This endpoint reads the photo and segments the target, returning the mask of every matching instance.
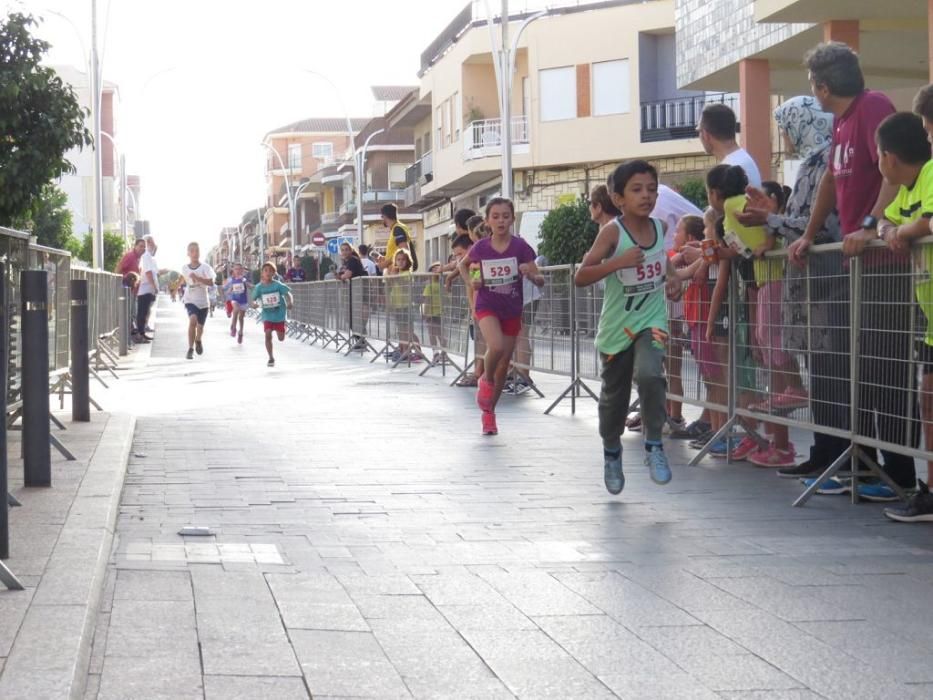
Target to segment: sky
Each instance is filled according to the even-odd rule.
[[[114,134],[127,159],[128,171],[142,179],[141,213],[160,242],[160,265],[181,265],[186,242],[197,239],[205,248],[216,244],[221,228],[238,224],[245,211],[263,205],[265,152],[259,144],[267,131],[306,117],[343,116],[339,98],[327,83],[305,72],[311,69],[325,74],[339,87],[351,117],[373,116],[371,85],[417,85],[420,54],[466,4],[466,0],[235,0],[98,0],[98,31],[104,78],[118,85],[120,98]],[[36,34],[52,43],[48,64],[86,65],[85,51],[90,45],[90,0],[0,0],[0,7],[45,17]],[[534,3],[514,0],[513,11]],[[67,15],[73,25],[47,10]]]

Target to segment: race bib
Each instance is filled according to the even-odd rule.
[[[518,260],[514,257],[500,259],[484,260],[481,261],[484,285],[488,287],[495,287],[507,285],[517,282],[519,279]]]
[[[238,295],[243,294],[245,290],[245,285],[242,283],[234,283],[231,287],[232,293]]]
[[[649,293],[664,285],[665,281],[665,255],[663,249],[646,257],[645,261],[636,267],[624,268],[616,272],[617,279],[622,283],[625,296]]]
[[[262,294],[261,299],[263,308],[277,308],[280,304],[280,295],[277,291],[272,293]]]

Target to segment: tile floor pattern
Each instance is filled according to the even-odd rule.
[[[126,379],[140,416],[93,653],[87,698],[222,698],[425,697],[478,698],[600,697],[782,700],[933,697],[933,528],[885,523],[878,506],[822,496],[801,510],[789,507],[800,486],[753,467],[712,463],[688,469],[686,447],[671,445],[675,480],[665,489],[651,484],[641,464],[638,437],[625,438],[628,483],[622,497],[609,497],[603,487],[593,404],[582,404],[578,415],[541,415],[546,401],[524,398],[502,405],[496,438],[482,438],[471,394],[405,369],[394,371],[289,341],[277,347],[278,367],[267,370],[257,327],[251,324],[242,348],[231,342],[222,317],[209,320],[204,357],[184,361],[182,309],[163,300],[151,362]],[[176,533],[184,526],[210,526],[216,538],[181,538]]]

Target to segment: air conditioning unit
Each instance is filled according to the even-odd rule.
[[[423,186],[429,183],[433,180],[433,173],[423,173],[418,179],[418,183]]]

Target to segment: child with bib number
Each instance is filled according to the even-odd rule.
[[[275,364],[273,350],[272,333],[275,332],[280,342],[284,341],[287,310],[292,308],[292,297],[289,287],[278,281],[273,279],[276,272],[275,266],[268,262],[262,266],[260,283],[253,288],[252,297],[254,307],[261,307],[261,311],[265,335],[265,346],[269,357],[267,366],[272,368]]]
[[[245,274],[243,267],[239,262],[233,265],[232,275],[228,279],[223,288],[226,298],[231,310],[230,314],[231,320],[230,333],[231,337],[236,336],[239,344],[243,343],[243,334],[245,315],[248,304],[248,289],[251,285]]]
[[[510,199],[495,197],[488,202],[486,209],[486,223],[491,230],[491,236],[477,241],[459,264],[460,273],[466,284],[476,290],[475,303],[475,316],[487,346],[484,371],[478,382],[476,401],[482,412],[482,431],[484,435],[497,435],[495,408],[503,389],[514,349],[522,326],[523,300],[523,278],[527,276],[537,286],[542,286],[544,281],[535,264],[535,252],[527,242],[512,235],[512,226],[515,220],[514,205]],[[477,265],[477,269],[471,273],[471,265]]]
[[[632,160],[619,165],[609,179],[612,202],[623,214],[603,226],[576,273],[575,284],[580,288],[605,280],[604,299],[595,343],[602,360],[602,383],[598,409],[600,433],[604,451],[604,483],[609,493],[618,494],[624,489],[621,436],[624,431],[633,379],[637,385],[645,438],[646,460],[650,477],[657,484],[668,484],[672,475],[662,444],[662,431],[666,418],[666,381],[664,371],[665,349],[668,336],[668,318],[665,294],[675,300],[681,296],[681,285],[664,251],[665,224],[650,216],[658,197],[658,173],[646,160]]]

